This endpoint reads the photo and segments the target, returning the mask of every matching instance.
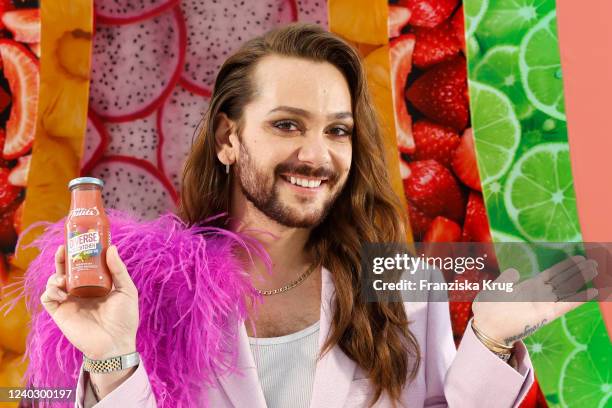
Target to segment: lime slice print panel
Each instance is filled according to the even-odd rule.
[[[482,189],[483,197],[487,207],[491,209],[488,213],[488,217],[490,225],[494,225],[498,230],[513,234],[519,233],[515,229],[513,224],[509,219],[505,210],[503,188],[505,179],[501,178],[482,185]],[[499,242],[504,242],[503,240]]]
[[[565,315],[561,319],[563,325],[563,329],[567,337],[578,347],[589,347],[595,341],[599,344],[607,341],[608,345],[607,349],[610,350],[610,355],[612,358],[612,345],[605,334],[604,322],[597,313],[592,313],[598,311],[598,305],[594,302],[590,302]]]
[[[470,105],[476,153],[486,208],[494,242],[526,241],[537,246],[500,248],[501,268],[511,262],[519,264],[521,269],[545,269],[556,256],[563,258],[574,252],[570,243],[582,239],[578,218],[569,152],[555,6],[555,0],[489,0],[484,15],[480,18],[482,0],[464,0],[468,44],[478,45],[479,52],[468,53]],[[541,388],[551,408],[612,408],[612,349],[597,302],[590,302],[539,329],[525,340]],[[516,128],[516,132],[492,131],[499,124]],[[505,120],[500,118],[502,111],[507,112]]]
[[[517,269],[522,279],[527,279],[534,276],[540,272],[537,257],[530,245],[520,238],[515,236],[498,231],[492,230],[491,233],[494,243],[500,245],[495,245],[495,252],[499,267],[501,271],[511,268]]]
[[[555,9],[555,0],[490,0],[487,9],[477,28],[477,32],[480,39],[485,43],[487,47],[498,44],[503,44],[518,45],[526,32],[551,11]],[[466,5],[464,9],[468,9],[467,4],[471,4],[471,0],[465,0]]]
[[[534,110],[533,106],[527,98],[521,80],[521,74],[519,68],[519,48],[511,45],[502,45],[490,49],[475,67],[473,77],[479,82],[490,85],[499,90],[503,91],[511,100],[518,118],[522,120],[530,116]]]
[[[526,346],[531,360],[536,370],[536,375],[541,387],[548,394],[554,394],[554,400],[558,401],[560,397],[558,393],[562,366],[561,362],[565,361],[577,348],[567,337],[563,332],[561,325],[561,318],[556,320],[541,328],[536,332],[524,340]]]
[[[519,57],[519,63],[522,84],[525,89],[527,97],[536,108],[557,119],[566,120],[561,66],[558,42],[556,12],[552,11],[526,34],[520,44]]]
[[[568,407],[585,407],[612,408],[612,344],[608,338],[604,322],[601,318],[598,304],[594,302],[589,302],[561,318],[564,333],[575,345],[574,351],[565,359],[561,368],[560,397],[561,406]]]
[[[520,141],[520,124],[516,116],[510,99],[502,92],[488,85],[473,81],[469,81],[469,90],[472,121],[474,132],[478,166],[482,183],[486,184],[503,176],[511,166]]]
[[[486,12],[489,7],[489,0],[475,0],[471,1],[466,1],[464,4],[464,9],[465,25],[466,37],[472,37],[478,26],[484,16]]]
[[[612,408],[612,382],[609,368],[612,364],[609,353],[607,356],[601,354],[597,348],[591,348],[587,349],[576,349],[564,362],[561,373],[560,400],[561,406],[570,408],[577,407]]]
[[[472,70],[473,62],[479,60],[481,52],[481,48],[479,43],[475,36],[472,36],[467,38],[466,42],[467,52],[468,68]]]
[[[568,145],[564,143],[544,143],[529,149],[514,165],[506,182],[504,196],[507,211],[510,218],[516,227],[527,240],[534,242],[572,242],[579,241],[581,237],[580,228],[577,215],[574,189],[571,171]]]

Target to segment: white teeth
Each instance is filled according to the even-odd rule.
[[[321,184],[322,180],[312,180],[297,178],[293,176],[289,177],[291,184],[302,186],[302,187],[313,188],[319,187]]]

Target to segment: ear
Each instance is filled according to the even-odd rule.
[[[216,117],[216,122],[214,135],[215,139],[216,153],[219,160],[225,165],[234,163],[236,155],[234,150],[238,147],[233,143],[236,139],[236,124],[224,113],[219,113]]]

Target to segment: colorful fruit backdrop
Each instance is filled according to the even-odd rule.
[[[0,4],[0,159],[0,287],[8,285],[11,280],[9,269],[14,257],[16,242],[22,227],[22,216],[36,127],[36,117],[39,93],[40,19],[38,5],[34,2],[3,0]],[[24,357],[28,315],[23,301],[13,302],[14,294],[3,290],[0,296],[0,385],[5,386],[19,386],[27,363]],[[10,314],[4,315],[8,303],[15,305]]]
[[[3,63],[0,78],[0,240],[0,386],[18,385],[27,361],[23,359],[28,313],[21,302],[5,314],[20,289],[22,272],[36,253],[26,247],[40,230],[39,222],[63,218],[70,202],[65,183],[80,174],[104,178],[106,206],[128,210],[147,218],[175,209],[179,194],[181,169],[209,100],[214,77],[223,60],[245,40],[276,26],[297,20],[318,23],[352,43],[364,58],[370,89],[385,137],[385,151],[393,185],[405,204],[411,226],[410,239],[429,242],[556,242],[581,240],[569,154],[562,71],[560,63],[554,0],[264,0],[260,1],[156,0],[140,3],[129,0],[71,0],[68,8],[64,2],[42,1],[39,13],[36,1],[0,0],[0,57]],[[526,339],[538,378],[522,407],[608,407],[612,402],[612,352],[605,325],[596,304],[591,302]],[[471,301],[450,302],[453,331],[458,344],[471,316]],[[525,244],[511,254],[497,253],[501,268],[509,257],[523,261],[526,270],[540,270],[552,259],[538,259]],[[460,279],[479,279],[483,277],[470,270]]]

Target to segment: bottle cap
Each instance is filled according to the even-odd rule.
[[[100,179],[92,177],[81,177],[73,179],[68,183],[68,185],[69,191],[76,187],[83,184],[93,184],[102,187],[104,186],[104,182]]]

